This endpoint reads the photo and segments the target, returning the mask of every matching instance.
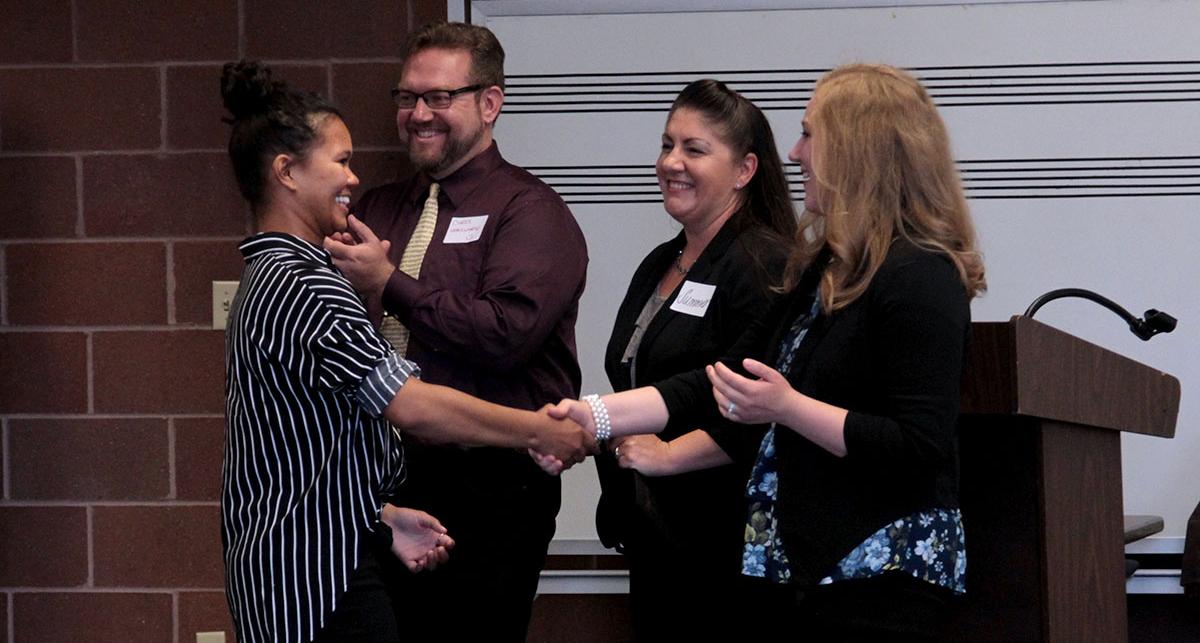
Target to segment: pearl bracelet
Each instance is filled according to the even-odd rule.
[[[603,442],[609,439],[612,433],[612,424],[606,406],[598,394],[589,394],[580,399],[588,404],[591,410],[595,427],[595,437],[598,442]]]

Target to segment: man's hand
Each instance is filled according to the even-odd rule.
[[[540,427],[535,442],[529,449],[542,457],[534,456],[535,461],[547,472],[556,473],[554,469],[558,466],[558,472],[582,461],[589,455],[597,453],[599,449],[594,437],[580,427],[578,423],[569,419],[556,418],[553,412],[555,407],[547,405],[534,415]],[[557,465],[547,457],[553,457],[558,461]]]
[[[392,534],[392,552],[412,573],[434,568],[448,560],[449,555],[448,551],[454,546],[454,542],[440,522],[428,513],[410,508],[404,508],[385,503],[381,512],[381,521],[390,527]]]
[[[391,245],[390,241],[380,239],[364,224],[351,214],[348,218],[348,232],[342,232],[326,237],[322,245],[330,254],[335,265],[359,292],[373,298],[379,297],[396,267],[389,262],[388,255]]]

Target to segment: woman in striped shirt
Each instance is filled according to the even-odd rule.
[[[222,503],[222,523],[227,595],[240,641],[398,641],[398,627],[378,570],[377,556],[395,554],[414,572],[444,561],[452,541],[433,516],[382,502],[403,478],[403,452],[396,426],[427,440],[528,449],[579,462],[596,444],[574,424],[551,420],[546,415],[494,406],[448,388],[421,383],[418,366],[400,357],[374,329],[356,292],[334,267],[320,242],[345,228],[351,189],[359,182],[348,166],[353,151],[349,132],[336,109],[316,95],[291,91],[259,64],[243,62],[224,66],[221,96],[233,117],[229,153],[240,190],[253,210],[256,234],[240,244],[247,265],[231,308],[227,334],[226,437]]]

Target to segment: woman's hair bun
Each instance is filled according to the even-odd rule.
[[[221,119],[231,126],[228,148],[235,175],[242,193],[254,209],[262,204],[269,184],[268,175],[270,160],[278,154],[287,154],[296,159],[303,158],[319,136],[319,129],[327,115],[341,117],[337,109],[317,94],[290,89],[284,80],[274,80],[268,67],[258,62],[244,60],[224,64],[221,78],[221,95],[225,106],[232,116]]]
[[[270,68],[255,61],[242,60],[236,63],[232,62],[224,64],[221,82],[221,93],[226,109],[238,120],[267,112],[280,90],[282,83],[272,80]]]

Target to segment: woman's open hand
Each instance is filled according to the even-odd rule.
[[[798,395],[781,373],[761,362],[748,358],[743,360],[743,365],[747,372],[758,379],[751,379],[738,374],[719,362],[706,368],[706,373],[713,387],[713,394],[723,416],[733,421],[748,424],[758,424],[782,421],[792,397]]]

